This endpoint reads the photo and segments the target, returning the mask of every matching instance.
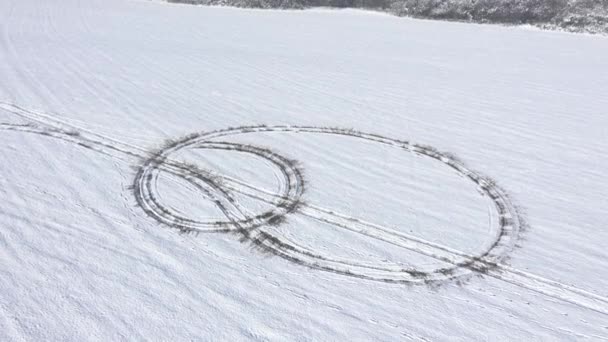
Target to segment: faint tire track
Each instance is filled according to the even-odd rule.
[[[43,114],[34,112],[6,103],[0,103],[0,108],[16,114],[33,123],[21,124],[0,124],[0,129],[40,134],[59,139],[127,161],[141,160],[132,189],[139,207],[148,215],[164,225],[186,232],[203,232],[210,231],[231,232],[263,251],[307,267],[362,279],[405,284],[438,284],[476,274],[482,274],[573,304],[608,315],[608,298],[516,269],[501,263],[517,242],[522,223],[520,215],[506,193],[491,180],[476,173],[450,154],[440,152],[430,147],[352,130],[306,126],[255,126],[234,128],[193,134],[178,140],[169,142],[159,150],[149,153],[144,149],[82,129]],[[466,253],[382,226],[301,201],[304,190],[304,179],[296,163],[265,148],[216,140],[234,135],[272,132],[326,134],[356,138],[400,149],[439,161],[476,184],[483,194],[492,200],[499,218],[495,241],[490,247],[475,254]],[[282,223],[281,217],[296,212],[307,217],[406,249],[432,258],[447,266],[427,271],[372,264],[322,255],[277,236],[269,226]],[[283,177],[279,193],[270,192],[237,179],[200,169],[194,165],[176,161],[171,155],[187,148],[240,151],[270,161]],[[226,217],[226,222],[204,222],[178,215],[159,200],[155,180],[160,172],[167,172],[184,180],[214,203]],[[274,209],[260,214],[251,213],[237,202],[231,193],[238,193],[272,205]]]

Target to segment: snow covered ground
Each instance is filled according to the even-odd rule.
[[[608,38],[493,26],[402,19],[356,11],[265,11],[196,7],[130,0],[0,0],[0,341],[83,340],[385,340],[494,340],[608,340],[608,157]]]

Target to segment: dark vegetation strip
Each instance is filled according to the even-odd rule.
[[[302,9],[314,7],[355,8],[384,11],[399,16],[484,23],[518,24],[529,24],[548,29],[560,29],[572,32],[603,33],[608,35],[608,0],[603,0],[167,0],[168,2],[207,5],[232,6],[250,8],[275,9]]]

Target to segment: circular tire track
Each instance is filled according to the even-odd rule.
[[[359,278],[395,283],[437,283],[468,276],[474,273],[486,273],[493,269],[499,269],[499,263],[514,246],[520,231],[520,220],[516,209],[505,192],[491,180],[472,171],[451,154],[440,152],[431,147],[353,130],[306,126],[252,126],[227,129],[204,133],[195,133],[178,140],[169,142],[161,149],[152,153],[143,153],[106,141],[84,136],[76,131],[56,128],[47,129],[32,125],[1,124],[0,129],[39,134],[63,140],[111,156],[117,154],[143,159],[131,187],[137,204],[147,215],[164,225],[185,232],[232,232],[238,234],[242,241],[248,241],[260,250],[311,268]],[[348,217],[349,222],[341,222],[327,216],[341,216],[323,209],[307,210],[315,206],[301,203],[301,199],[304,192],[304,178],[296,162],[267,149],[250,145],[215,140],[225,137],[253,133],[273,133],[293,133],[326,134],[357,138],[389,146],[434,159],[448,166],[477,185],[478,189],[492,200],[499,219],[494,241],[489,247],[475,255],[466,254],[440,246],[432,246],[428,251],[404,247],[431,257],[449,266],[427,271],[377,265],[322,255],[279,236],[271,228],[283,222],[285,217],[303,207],[302,214],[322,222],[351,230],[356,219]],[[254,197],[272,205],[272,209],[259,213],[250,213],[233,198],[232,192],[242,192],[238,185],[243,185],[251,189],[255,188],[239,182],[226,184],[229,178],[200,169],[195,165],[176,161],[173,155],[186,149],[207,149],[242,152],[269,161],[283,178],[278,191],[269,198]],[[161,172],[167,172],[184,180],[221,211],[227,220],[205,221],[183,216],[161,202],[157,187],[158,178]],[[400,235],[376,227],[377,232],[371,234],[364,232],[359,233],[394,245]],[[437,254],[432,251],[437,248],[448,253]]]
[[[237,232],[242,240],[250,242],[261,250],[281,257],[292,262],[312,268],[359,278],[395,283],[436,283],[466,276],[474,273],[485,273],[496,266],[514,246],[520,230],[520,220],[516,209],[505,192],[491,180],[469,169],[451,154],[438,151],[431,147],[347,129],[304,126],[248,126],[193,134],[168,144],[143,162],[139,168],[133,184],[133,192],[139,206],[151,217],[163,224],[184,232]],[[457,261],[437,254],[434,258],[450,265],[429,272],[415,269],[402,269],[378,266],[346,260],[337,260],[304,248],[277,236],[269,226],[281,223],[285,216],[296,211],[300,205],[304,187],[302,173],[295,162],[267,149],[245,144],[215,141],[224,137],[255,133],[273,133],[278,132],[335,135],[360,139],[385,145],[439,161],[474,183],[482,193],[491,199],[499,218],[494,241],[489,247],[471,256],[461,256]],[[273,209],[254,215],[247,213],[232,197],[230,188],[224,185],[222,177],[191,165],[174,162],[173,155],[186,149],[210,149],[239,151],[269,161],[283,177],[280,192],[274,195]],[[227,220],[215,222],[202,221],[182,216],[160,202],[156,182],[160,172],[169,172],[184,179],[197,188],[221,210]],[[331,224],[335,223],[313,215],[316,219]]]
[[[296,167],[294,162],[274,153],[269,150],[248,145],[223,142],[213,142],[201,140],[200,136],[190,136],[184,139],[170,143],[147,159],[138,170],[132,188],[137,203],[147,214],[159,222],[184,232],[221,232],[250,230],[266,224],[275,224],[285,215],[294,211],[297,207],[304,190],[304,183],[301,171]],[[284,178],[281,184],[282,191],[274,196],[280,199],[273,202],[274,208],[253,216],[247,215],[227,190],[222,187],[222,180],[217,176],[198,168],[194,165],[167,161],[172,154],[187,148],[237,151],[253,155],[271,162]],[[162,204],[159,200],[157,185],[157,179],[162,171],[168,172],[183,179],[204,193],[226,216],[227,221],[219,221],[207,222],[184,217]]]
[[[175,174],[184,179],[208,199],[219,205],[228,221],[212,223],[218,231],[237,232],[244,241],[250,241],[264,251],[278,255],[293,262],[313,268],[364,279],[406,284],[442,283],[451,280],[460,280],[473,274],[482,274],[531,291],[605,315],[608,298],[571,285],[562,283],[500,263],[514,246],[520,231],[525,223],[505,192],[490,179],[472,171],[451,154],[437,151],[430,147],[350,130],[332,128],[296,126],[255,126],[228,129],[206,133],[197,133],[179,140],[187,145],[190,140],[195,140],[203,145],[208,140],[224,136],[257,132],[275,132],[329,134],[351,136],[395,147],[413,153],[441,161],[477,185],[481,192],[493,200],[495,209],[500,214],[494,244],[474,255],[429,241],[307,203],[298,201],[303,191],[303,180],[295,163],[268,150],[252,147],[262,155],[272,154],[294,168],[297,181],[284,183],[300,184],[300,190],[291,193],[293,197],[281,197],[285,192],[285,186],[276,194],[229,177],[216,175],[192,165],[161,158],[157,160],[156,168]],[[428,256],[452,266],[428,272],[412,269],[393,269],[344,260],[332,260],[279,238],[264,230],[282,222],[280,211],[271,211],[277,215],[272,218],[259,214],[249,214],[229,195],[233,191],[286,209],[282,215],[296,212],[307,217],[368,236]],[[127,163],[137,160],[141,162],[138,173],[149,159],[158,158],[159,152],[151,153],[146,149],[86,129],[47,114],[26,109],[17,105],[0,101],[0,109],[26,119],[27,124],[0,123],[0,130],[40,135],[64,141]],[[189,226],[182,222],[182,225],[166,225],[188,231]],[[161,151],[177,144],[173,142],[166,145]],[[243,145],[238,147],[246,151],[252,146]],[[139,184],[135,180],[132,190]],[[226,226],[223,231],[220,226]]]

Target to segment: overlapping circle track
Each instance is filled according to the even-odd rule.
[[[263,250],[298,264],[317,269],[359,278],[396,283],[435,283],[463,277],[476,273],[483,273],[497,266],[515,244],[520,228],[519,216],[516,209],[505,192],[492,181],[469,169],[450,154],[440,152],[433,148],[372,134],[337,128],[294,126],[256,126],[233,128],[211,132],[193,134],[168,144],[144,160],[138,169],[133,185],[133,191],[137,203],[148,215],[164,225],[186,232],[232,232]],[[376,143],[437,160],[473,182],[482,193],[490,198],[499,218],[494,240],[490,246],[474,255],[468,254],[383,227],[371,226],[349,217],[346,223],[343,217],[301,201],[305,184],[298,163],[265,148],[245,144],[222,141],[226,137],[245,134],[278,132],[334,135],[360,139]],[[304,215],[421,253],[437,260],[439,266],[432,271],[374,264],[322,255],[280,236],[274,226],[281,223],[285,216],[296,213]],[[269,193],[241,181],[200,169],[194,165],[176,161],[178,153],[191,149],[206,149],[238,151],[269,161],[282,177],[279,193]],[[186,217],[163,202],[157,187],[159,174],[167,172],[185,180],[216,206],[225,215],[225,220],[206,221],[191,217]],[[233,195],[235,191],[271,204],[270,209],[259,213],[252,213],[242,207]]]
[[[0,130],[34,133],[58,139],[128,162],[140,161],[131,189],[137,204],[147,215],[163,225],[185,232],[232,232],[263,251],[311,268],[364,279],[396,283],[438,283],[504,268],[500,263],[514,247],[521,228],[520,216],[506,193],[492,181],[471,170],[449,153],[440,152],[431,147],[347,129],[304,126],[248,126],[193,134],[168,143],[163,148],[152,153],[145,149],[59,121],[47,115],[26,110],[15,105],[6,105],[6,110],[34,123],[22,124],[0,123]],[[222,141],[223,138],[254,133],[293,133],[349,137],[375,143],[436,160],[473,182],[482,194],[490,198],[498,217],[493,243],[475,254],[466,253],[389,228],[359,220],[302,201],[305,183],[297,162],[266,148],[240,143]],[[378,264],[324,255],[285,238],[276,227],[282,223],[287,215],[301,215],[418,253],[437,260],[437,267],[433,269],[404,268],[397,264]],[[178,160],[179,153],[194,149],[236,151],[265,160],[275,168],[281,179],[278,192],[272,193],[237,179],[212,172]],[[204,221],[196,217],[188,217],[164,203],[158,189],[158,178],[163,171],[183,180],[220,210],[225,219]],[[243,207],[235,197],[236,193],[267,203],[267,211],[253,213]]]
[[[506,192],[489,179],[471,170],[451,154],[438,151],[431,147],[372,134],[337,128],[294,126],[250,126],[193,134],[167,144],[156,152],[103,135],[50,115],[25,109],[17,105],[0,101],[0,109],[24,119],[26,123],[0,123],[0,130],[41,135],[66,142],[106,156],[114,160],[129,163],[137,162],[135,179],[131,188],[137,204],[147,215],[163,225],[185,232],[235,233],[245,242],[250,242],[261,250],[310,268],[363,279],[402,284],[436,284],[465,278],[477,274],[484,274],[550,297],[604,314],[608,314],[605,308],[608,298],[565,284],[508,266],[502,261],[514,247],[525,224]],[[305,183],[297,162],[266,148],[221,140],[232,136],[259,133],[298,133],[350,137],[392,148],[434,160],[472,182],[483,196],[489,198],[497,217],[493,242],[475,253],[467,253],[390,228],[351,217],[302,201]],[[342,259],[322,254],[288,239],[279,227],[287,215],[301,215],[435,259],[437,267],[413,268],[403,268],[398,264],[379,263]],[[191,149],[233,150],[259,158],[272,165],[281,179],[278,191],[274,192],[259,188],[240,180],[206,170],[179,160],[180,153]],[[207,220],[187,216],[172,208],[160,194],[157,185],[161,173],[168,173],[182,180],[220,210],[225,219]],[[252,213],[237,200],[236,193],[264,202],[265,212]]]

